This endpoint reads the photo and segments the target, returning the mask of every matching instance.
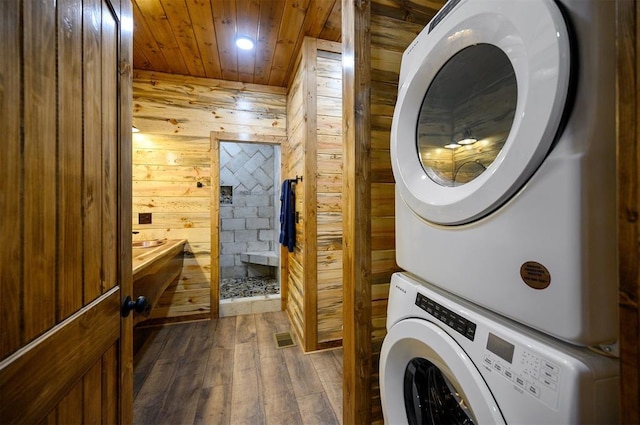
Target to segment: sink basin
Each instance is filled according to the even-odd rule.
[[[132,245],[134,249],[135,248],[149,248],[159,246],[165,244],[166,242],[165,240],[155,239],[152,240],[134,241]]]

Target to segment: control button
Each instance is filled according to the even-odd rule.
[[[525,380],[520,376],[516,376],[515,382],[520,386],[524,388],[525,384]]]
[[[544,378],[555,382],[558,378],[557,374],[552,373],[552,372],[545,368],[544,367],[541,371],[541,375],[540,379],[542,380]]]
[[[559,374],[559,367],[552,363],[548,361],[543,359],[542,362],[542,366],[549,371],[554,374],[557,375]]]
[[[454,328],[455,330],[463,335],[465,335],[466,328],[466,324],[465,322],[461,322],[460,319],[458,319],[455,324]]]
[[[434,310],[435,306],[435,304],[432,300],[427,298],[426,300],[427,302],[427,308],[433,310]]]
[[[489,357],[485,357],[484,359],[484,363],[490,366],[494,363],[493,362]]]
[[[539,398],[540,394],[540,391],[538,387],[532,384],[528,383],[527,386],[527,391],[531,394],[535,396],[537,398]]]
[[[509,369],[504,369],[503,374],[504,372],[504,376],[508,378],[509,380],[513,380],[514,374],[513,376],[513,372]]]
[[[470,322],[467,325],[466,331],[465,332],[465,336],[469,339],[473,341],[475,336],[476,326],[474,323]]]
[[[493,366],[496,371],[501,372],[502,372],[503,367],[502,366],[502,365],[496,362]]]
[[[555,391],[557,388],[557,383],[552,380],[548,379],[544,377],[541,377],[540,380],[544,385],[551,389]]]

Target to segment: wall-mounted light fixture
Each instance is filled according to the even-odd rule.
[[[139,133],[140,131],[136,126],[132,126],[132,133]]]
[[[251,37],[244,35],[240,35],[236,37],[236,45],[239,49],[246,50],[250,50],[254,48],[254,41]]]

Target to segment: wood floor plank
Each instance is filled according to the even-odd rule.
[[[194,422],[198,405],[206,363],[206,359],[196,359],[191,361],[182,361],[179,365],[171,386],[168,390],[168,395],[162,410],[161,419],[164,423],[173,424],[190,424]]]
[[[168,328],[158,328],[150,331],[144,343],[134,358],[134,399],[136,398],[145,381],[158,358],[167,340],[168,332]]]
[[[216,322],[207,321],[184,325],[177,325],[176,329],[182,334],[173,340],[168,339],[167,344],[185,342],[185,349],[177,352],[182,353],[177,362],[178,369],[174,375],[171,385],[167,388],[168,394],[161,413],[162,422],[173,424],[182,424],[194,422],[204,378],[211,351]],[[163,353],[171,351],[165,347]]]
[[[309,354],[323,386],[325,392],[334,412],[342,412],[342,401],[343,397],[342,386],[342,366],[336,355],[336,351],[341,353],[342,349],[323,351]],[[342,417],[338,416],[338,421],[342,424]]]
[[[307,354],[311,359],[317,372],[326,371],[329,373],[331,373],[335,371],[339,372],[339,365],[333,352],[334,350],[327,350],[325,351],[314,352]]]
[[[282,328],[279,323],[280,321],[277,316],[272,315],[268,313],[259,315],[255,321],[258,347],[261,356],[264,355],[269,355],[278,350],[275,341],[274,334],[278,332]]]
[[[209,388],[224,385],[231,385],[233,378],[234,349],[220,348],[215,347],[211,349],[204,376],[203,387]]]
[[[283,351],[295,349],[295,347],[274,351],[267,353],[260,353],[259,362],[261,392],[263,396],[264,404],[264,410],[267,423],[290,423],[301,424],[301,417],[297,404],[296,395],[289,374],[284,353]]]
[[[339,369],[341,372],[343,369],[343,350],[344,349],[340,348],[335,350],[331,350],[332,353],[335,359]]]
[[[247,316],[227,317],[212,321],[175,325],[158,329],[155,340],[136,353],[134,364],[140,366],[133,372],[137,374],[134,407],[134,424],[219,424],[224,425],[247,424],[307,424],[320,425],[341,423],[341,384],[342,379],[341,352],[335,350],[305,355],[299,346],[277,349],[272,333],[290,330],[289,320],[285,312],[275,312]]]
[[[170,359],[158,359],[134,401],[134,424],[157,424],[162,423],[159,414],[167,398],[166,386],[173,382],[173,377],[177,370],[176,366],[177,362]]]
[[[236,344],[234,359],[234,365],[232,391],[232,405],[231,424],[261,424],[265,423],[262,393],[257,390],[261,387],[257,347],[256,341],[247,343]]]
[[[256,330],[255,315],[243,315],[241,316],[236,316],[236,344],[242,344],[256,341]]]
[[[261,353],[259,358],[260,366],[259,370],[261,375],[262,383],[266,385],[264,389],[276,394],[293,388],[286,363],[286,359],[283,351],[288,350],[293,348],[288,348],[286,349],[272,352],[268,354],[263,354]]]
[[[298,404],[302,417],[302,423],[305,425],[319,425],[317,424],[329,425],[340,424],[326,396],[323,392],[319,392],[302,397],[297,399]]]
[[[298,425],[303,423],[295,395],[292,390],[291,391],[281,392],[276,396],[268,396],[268,393],[265,393],[265,416],[267,425]]]
[[[311,358],[303,354],[300,345],[284,351],[286,363],[296,396],[298,399],[311,394],[320,393],[324,391],[322,384],[314,367]]]
[[[201,388],[194,425],[230,425],[231,421],[231,384],[205,388]]]
[[[235,345],[235,341],[236,337],[235,333],[236,331],[236,317],[224,317],[217,320],[214,337],[213,346],[215,348],[222,348],[233,349]]]
[[[177,359],[185,355],[187,352],[191,338],[195,331],[194,324],[192,323],[184,323],[168,326],[167,327],[167,331],[168,333],[167,340],[160,354],[159,359]]]

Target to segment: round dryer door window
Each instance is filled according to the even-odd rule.
[[[446,225],[466,224],[486,216],[503,204],[520,189],[540,166],[558,134],[568,104],[571,70],[569,31],[559,8],[553,1],[519,2],[505,1],[466,1],[450,2],[432,21],[405,52],[402,62],[401,80],[391,133],[392,164],[399,194],[412,210],[429,222]]]

